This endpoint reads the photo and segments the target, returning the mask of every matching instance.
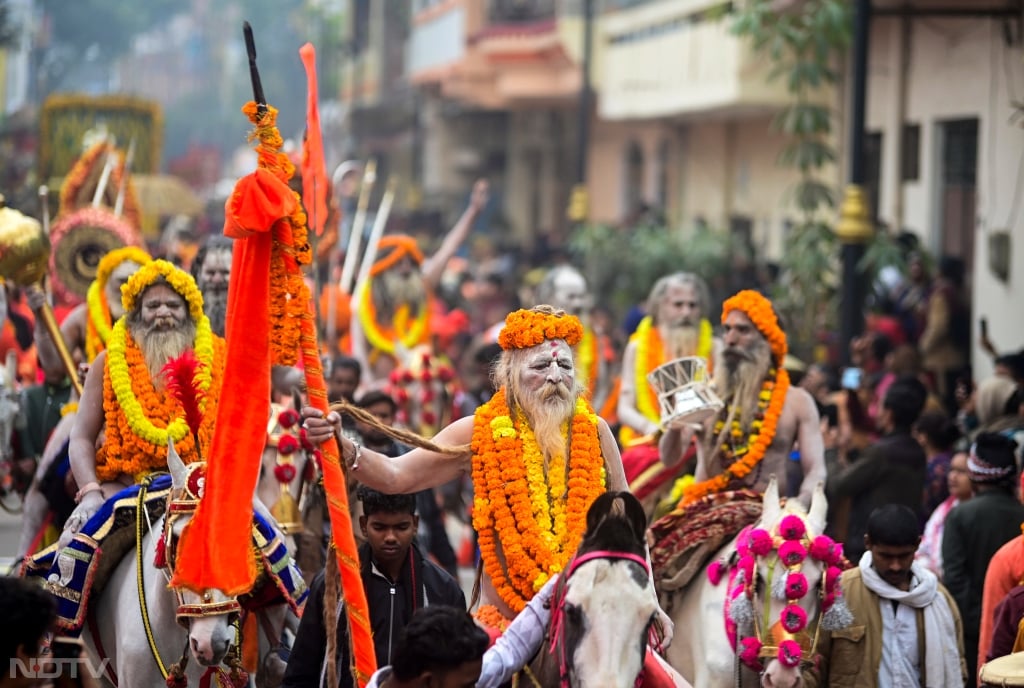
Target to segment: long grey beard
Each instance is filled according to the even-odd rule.
[[[225,337],[226,323],[227,300],[228,294],[227,289],[211,289],[203,293],[204,299],[204,309],[205,313],[209,319],[213,333],[221,337]]]
[[[759,344],[751,351],[752,359],[742,359],[733,367],[724,362],[715,372],[715,387],[727,410],[724,427],[712,446],[716,447],[732,442],[730,435],[732,421],[738,418],[744,437],[748,435],[750,427],[758,408],[760,394],[763,384],[772,364],[770,347],[764,342]]]
[[[161,375],[164,367],[169,360],[180,355],[189,348],[193,347],[196,333],[195,324],[190,320],[177,329],[163,331],[147,328],[142,323],[129,325],[130,334],[138,345],[146,362],[147,368],[154,383],[158,388],[162,386]]]
[[[552,458],[559,455],[564,455],[567,450],[567,437],[563,432],[563,428],[572,418],[575,408],[576,398],[566,385],[558,385],[557,390],[551,385],[547,385],[537,392],[529,392],[520,400],[537,442],[539,448],[545,458],[545,465]]]
[[[391,321],[400,307],[406,304],[410,309],[410,315],[418,314],[419,310],[424,304],[426,297],[422,275],[415,271],[403,276],[395,270],[386,271],[374,280],[372,292],[375,307],[380,321]]]
[[[675,327],[671,327],[666,334],[665,348],[666,360],[674,360],[679,358],[697,355],[699,342],[699,328],[691,325],[681,325]]]

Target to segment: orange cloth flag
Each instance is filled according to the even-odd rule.
[[[258,573],[251,541],[253,510],[252,502],[264,447],[266,423],[270,413],[270,290],[269,279],[272,243],[271,226],[292,213],[297,202],[286,184],[266,170],[259,169],[239,181],[226,205],[225,235],[236,239],[229,287],[226,337],[227,347],[223,388],[217,403],[217,420],[208,463],[203,497],[193,520],[186,527],[172,583],[198,591],[217,588],[230,596],[249,592]]]
[[[309,227],[314,230],[316,237],[322,236],[328,215],[327,198],[327,178],[318,107],[318,91],[315,60],[315,47],[310,43],[306,43],[299,51],[307,75],[307,105],[306,128],[301,166],[303,190],[302,197],[309,221]]]

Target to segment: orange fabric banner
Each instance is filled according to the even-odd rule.
[[[217,420],[208,463],[203,497],[193,520],[186,527],[172,583],[200,592],[213,588],[232,596],[250,591],[257,572],[251,538],[253,511],[252,502],[264,447],[266,423],[270,412],[270,289],[269,280],[272,239],[270,229],[274,222],[287,215],[288,204],[279,190],[284,184],[271,175],[258,170],[239,181],[226,207],[225,235],[246,237],[235,241],[229,285],[226,340],[227,348],[222,394],[217,402]]]
[[[311,43],[307,43],[299,50],[307,78],[307,100],[306,129],[301,166],[303,190],[302,197],[309,221],[309,226],[318,238],[322,236],[328,215],[327,200],[327,176],[318,108],[318,90],[315,59],[315,48]]]

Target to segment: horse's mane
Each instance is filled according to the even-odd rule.
[[[577,556],[600,550],[631,553],[632,554],[645,555],[645,535],[647,520],[642,505],[630,492],[607,492],[601,495],[594,501],[587,514],[587,527],[577,552]]]

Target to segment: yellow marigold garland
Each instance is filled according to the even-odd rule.
[[[408,306],[403,305],[396,314],[390,326],[383,328],[378,324],[376,310],[372,295],[372,276],[361,288],[359,299],[358,316],[364,336],[374,349],[394,356],[397,347],[396,340],[406,350],[428,343],[430,338],[429,301],[423,303],[416,318],[409,325]]]
[[[578,400],[570,426],[568,472],[563,459],[554,461],[545,480],[542,455],[528,445],[536,441],[523,439],[533,434],[523,432],[524,424],[517,430],[506,401],[504,389],[500,391],[475,414],[473,436],[474,526],[478,534],[484,568],[501,598],[517,614],[550,577],[564,568],[585,531],[586,512],[592,502],[605,488],[606,477],[598,432],[598,418],[584,398]],[[537,520],[533,495],[541,489],[548,495],[562,493],[563,500],[553,499],[546,509],[537,504],[537,512],[548,515]],[[506,560],[503,568],[497,552],[499,542]],[[565,478],[551,477],[559,470]],[[545,533],[544,525],[552,524]]]
[[[760,392],[761,400],[768,396],[768,403],[762,419],[755,418],[746,445],[746,453],[739,457],[739,451],[734,452],[738,458],[720,474],[707,480],[691,485],[684,490],[681,507],[694,502],[707,495],[725,490],[733,479],[741,479],[749,475],[762,460],[775,436],[790,384],[788,373],[784,368],[779,367],[774,378],[766,379]],[[722,426],[718,426],[719,432]]]
[[[667,361],[659,330],[650,316],[645,316],[629,340],[637,344],[633,373],[635,397],[637,408],[645,417],[653,422],[660,422],[660,408],[657,393],[647,380],[647,375]],[[699,327],[699,337],[696,355],[708,361],[709,369],[712,363],[713,341],[713,332],[710,322],[706,319],[701,319]],[[625,444],[639,436],[631,428],[624,426],[620,430],[620,440]]]
[[[87,307],[86,355],[88,362],[92,362],[98,353],[103,350],[111,334],[112,320],[105,292],[111,274],[124,262],[130,261],[143,265],[151,261],[151,257],[144,249],[134,246],[126,246],[109,252],[100,260],[94,280],[89,286],[86,299]]]
[[[122,305],[126,314],[134,310],[146,289],[162,277],[170,286],[175,291],[185,299],[191,317],[198,327],[205,318],[203,310],[203,297],[192,276],[166,260],[158,259],[147,263],[134,273],[122,287]]]
[[[590,398],[592,399],[596,386],[599,373],[600,349],[599,338],[590,327],[584,326],[581,340],[575,351],[576,355],[576,369],[581,383],[587,388]]]
[[[270,288],[271,344],[272,362],[277,365],[294,365],[299,357],[302,320],[307,314],[309,306],[309,290],[300,267],[310,265],[312,260],[312,249],[308,239],[305,212],[300,201],[286,223],[275,222],[271,260]],[[258,116],[258,105],[250,100],[241,110],[256,127],[249,140],[258,140],[256,147],[260,167],[270,171],[286,183],[293,176],[295,168],[287,154],[282,152],[283,140],[276,125],[277,108],[267,105],[262,120]],[[300,194],[293,192],[298,200]]]
[[[578,318],[568,314],[556,315],[543,313],[532,310],[522,309],[511,313],[506,317],[505,324],[499,333],[498,342],[503,350],[530,348],[551,339],[563,339],[570,347],[575,347],[583,337],[583,327]]]
[[[722,320],[723,324],[728,316],[733,310],[738,310],[744,313],[768,342],[777,365],[782,365],[787,352],[787,341],[786,336],[779,325],[777,317],[770,301],[760,293],[752,290],[742,290],[723,303]]]
[[[166,467],[166,450],[169,436],[174,439],[176,449],[186,462],[199,460],[200,454],[183,416],[183,412],[174,395],[155,387],[145,368],[145,360],[138,346],[130,336],[123,317],[115,324],[107,351],[108,358],[104,378],[104,412],[106,424],[105,444],[97,453],[97,476],[102,480],[112,480],[122,473],[136,475]],[[195,352],[201,364],[195,373],[197,387],[204,392],[201,404],[204,413],[199,435],[200,446],[204,450],[209,446],[216,417],[216,400],[223,382],[224,341],[212,334],[208,320],[204,315],[197,325]]]

